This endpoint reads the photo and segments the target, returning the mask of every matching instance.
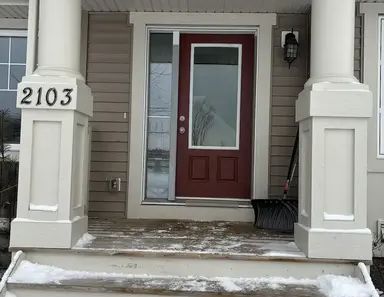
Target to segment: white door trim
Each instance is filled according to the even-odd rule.
[[[276,22],[276,13],[203,13],[167,13],[131,12],[130,17],[133,28],[132,82],[130,136],[127,217],[132,218],[190,219],[251,221],[253,218],[251,208],[189,207],[178,205],[173,206],[168,203],[166,206],[143,203],[145,191],[145,126],[147,77],[147,49],[148,41],[147,26],[166,26],[170,28],[197,30],[196,26],[203,27],[208,31],[220,31],[257,33],[257,48],[255,86],[255,101],[254,112],[255,116],[253,138],[254,145],[253,160],[252,197],[256,199],[268,198],[269,144],[271,84],[272,34],[272,29]]]

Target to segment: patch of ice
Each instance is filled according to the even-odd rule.
[[[85,233],[77,242],[75,246],[76,247],[84,247],[88,245],[93,242],[96,238],[96,237],[88,233]]]

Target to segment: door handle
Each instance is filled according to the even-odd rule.
[[[185,133],[185,128],[184,127],[180,127],[179,130],[179,132],[181,135]]]

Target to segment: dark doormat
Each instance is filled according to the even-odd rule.
[[[370,271],[372,280],[376,288],[381,291],[380,294],[381,292],[380,296],[384,296],[384,258],[373,258],[373,264]]]

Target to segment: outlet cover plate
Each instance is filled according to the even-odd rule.
[[[381,241],[384,242],[384,219],[378,219],[377,224],[377,229],[378,239],[379,237]]]

